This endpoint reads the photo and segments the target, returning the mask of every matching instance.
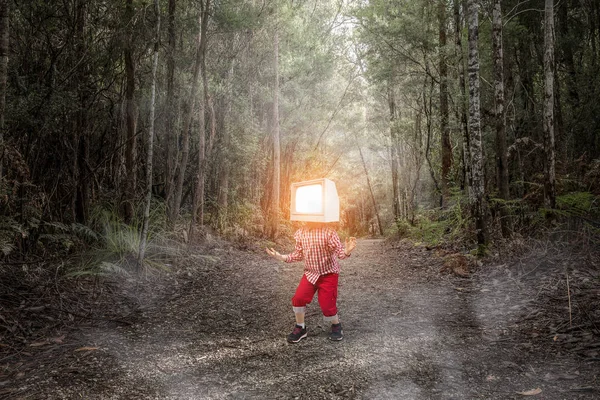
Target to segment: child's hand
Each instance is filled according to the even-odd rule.
[[[286,259],[286,257],[282,255],[278,252],[272,248],[271,249],[267,248],[266,249],[267,254],[280,261],[285,261]]]
[[[355,249],[356,245],[356,238],[354,237],[350,237],[345,240],[345,253],[348,255],[350,255],[353,250]]]

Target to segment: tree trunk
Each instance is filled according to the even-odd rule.
[[[433,130],[433,118],[432,114],[433,108],[433,98],[434,80],[429,78],[430,74],[424,75],[423,94],[423,111],[425,115],[427,134],[426,141],[425,158],[428,164],[429,170],[435,189],[435,194],[440,196],[440,208],[442,205],[442,201],[443,197],[440,186],[435,174],[435,171],[431,162],[430,154],[432,130]],[[429,71],[428,63],[425,70]],[[429,91],[429,97],[427,94]],[[428,86],[428,81],[430,82]]]
[[[175,115],[176,110],[175,89],[175,59],[176,35],[175,20],[176,4],[177,0],[169,0],[168,7],[168,33],[167,56],[167,82],[166,105],[165,147],[165,203],[167,207],[167,216],[172,215],[173,193],[175,185],[174,179],[175,171],[175,166],[177,159],[177,149]]]
[[[173,198],[172,212],[169,218],[172,225],[178,217],[182,199],[183,189],[183,185],[189,157],[189,151],[190,133],[193,115],[196,105],[198,90],[200,70],[202,58],[202,22],[203,14],[201,10],[198,20],[198,32],[196,54],[192,74],[192,83],[189,97],[185,104],[183,129],[182,130],[182,145],[181,158],[177,170],[175,186]]]
[[[90,202],[88,176],[85,172],[89,163],[88,120],[87,110],[89,106],[88,74],[85,62],[81,62],[86,56],[85,30],[86,26],[86,1],[80,0],[74,3],[75,20],[74,49],[74,55],[73,59],[77,62],[77,67],[74,76],[73,86],[78,95],[78,108],[75,114],[75,128],[73,132],[73,198],[72,202],[73,206],[73,218],[75,222],[85,223],[88,217]]]
[[[234,95],[232,79],[234,74],[235,58],[232,58],[230,67],[227,74],[227,93],[229,98],[225,100],[222,110],[222,125],[221,129],[222,135],[222,150],[220,159],[221,165],[219,175],[218,194],[217,199],[219,218],[219,229],[223,230],[226,226],[229,204],[230,163],[229,150],[231,146],[231,134],[229,125],[227,122],[231,112],[233,95]]]
[[[448,92],[448,72],[446,51],[447,37],[447,29],[446,0],[439,0],[438,7],[439,29],[439,39],[440,57],[439,61],[440,79],[440,123],[442,164],[441,177],[441,207],[446,208],[449,197],[449,176],[452,165],[452,150],[450,138],[449,117]]]
[[[190,241],[193,236],[193,227],[197,222],[202,226],[204,221],[204,197],[207,163],[207,155],[205,119],[206,111],[210,104],[208,93],[208,84],[205,61],[206,53],[207,30],[210,4],[210,0],[200,2],[201,7],[200,26],[200,35],[198,51],[199,56],[200,72],[202,77],[203,99],[202,106],[199,111],[198,153],[198,162],[196,178],[196,189],[194,193],[192,208],[192,217],[190,223],[189,235]],[[212,138],[214,134],[214,112],[211,108],[210,122],[211,126],[210,142],[212,143]],[[208,152],[210,155],[210,148]]]
[[[391,141],[390,146],[390,156],[393,196],[393,202],[392,200],[394,220],[397,222],[401,219],[399,181],[399,155],[398,142],[397,119],[397,114],[394,90],[394,80],[392,76],[388,82],[388,101],[390,117],[390,137]]]
[[[555,164],[554,111],[554,8],[554,0],[545,0],[545,19],[544,62],[544,114],[543,118],[544,136],[545,164],[544,170],[545,174],[544,196],[546,208],[555,208],[556,189],[555,188]]]
[[[273,98],[273,122],[272,128],[273,150],[273,176],[271,189],[270,210],[269,236],[274,239],[278,233],[279,217],[280,191],[280,143],[279,120],[279,37],[277,27],[274,36],[274,70],[275,72]]]
[[[382,237],[383,235],[383,228],[380,219],[377,205],[372,188],[366,164],[363,155],[360,145],[359,146],[357,142],[357,145],[361,159],[367,182],[369,189],[370,195],[372,202],[377,221],[378,227],[379,232]]]
[[[158,0],[154,0],[154,11],[156,18],[156,33],[154,47],[152,71],[151,97],[149,119],[148,142],[146,169],[146,185],[145,204],[141,237],[139,248],[138,267],[142,269],[145,255],[148,230],[150,209],[152,196],[153,152],[156,99],[156,76],[158,61],[160,34],[160,10]]]
[[[504,105],[505,102],[503,54],[502,33],[502,21],[501,0],[495,0],[493,12],[492,31],[494,72],[495,104],[496,134],[496,155],[497,181],[500,198],[505,201],[509,201],[509,182],[507,148],[506,127],[506,121]],[[500,203],[500,219],[502,234],[504,238],[510,236],[510,223],[508,210],[505,203]]]
[[[133,0],[127,0],[125,11],[125,23],[128,31],[124,51],[125,71],[126,79],[125,102],[126,135],[125,156],[125,175],[124,212],[124,219],[126,223],[131,223],[134,217],[135,212],[134,207],[136,183],[137,179],[136,156],[136,127],[137,121],[135,99],[135,66],[133,58],[133,41],[134,9]]]
[[[478,39],[478,18],[479,0],[468,0],[468,25],[469,47],[468,73],[469,79],[469,122],[470,144],[472,175],[472,188],[470,198],[470,202],[472,206],[473,214],[476,224],[477,240],[480,245],[487,245],[487,223],[486,219],[487,213],[485,201],[484,166],[481,128],[480,117],[480,89]]]
[[[9,52],[9,32],[10,28],[9,24],[10,0],[0,0],[0,181],[3,177],[4,150],[5,112],[7,83]]]
[[[470,168],[471,164],[470,145],[467,117],[468,113],[467,104],[466,83],[463,52],[462,41],[462,32],[463,22],[460,11],[462,0],[454,0],[454,10],[455,42],[455,50],[457,58],[457,64],[459,85],[458,104],[459,124],[462,135],[462,168],[464,188],[467,193],[470,191],[471,184],[470,179],[471,173]]]

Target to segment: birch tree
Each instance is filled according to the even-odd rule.
[[[472,187],[470,193],[470,201],[476,225],[477,242],[481,245],[487,244],[486,208],[485,201],[484,165],[481,126],[480,105],[480,71],[478,44],[478,24],[479,0],[468,0],[468,45],[469,49],[468,66],[469,90],[469,123],[471,166],[472,171],[471,175]]]

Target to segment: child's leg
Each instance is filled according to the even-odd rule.
[[[294,314],[295,312],[296,323],[300,325],[304,324],[304,320],[306,308],[306,305],[311,302],[315,292],[316,291],[316,287],[308,281],[305,275],[303,275],[301,280],[292,299],[292,303]]]
[[[339,274],[331,274],[325,275],[320,277],[317,283],[318,287],[318,300],[324,316],[324,320],[333,324],[339,324],[339,318],[337,314],[337,306],[338,280]]]

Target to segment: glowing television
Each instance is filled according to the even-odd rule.
[[[291,189],[291,200],[290,219],[293,221],[318,222],[335,222],[339,221],[339,199],[336,188],[335,183],[329,179],[321,178],[292,184]]]

